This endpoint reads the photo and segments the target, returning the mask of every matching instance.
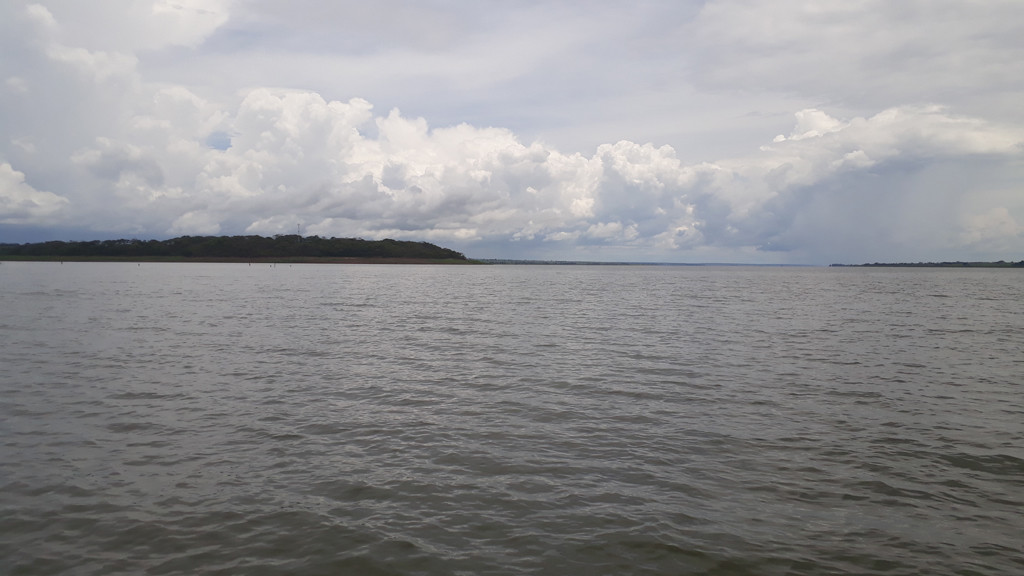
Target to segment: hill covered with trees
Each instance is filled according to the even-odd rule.
[[[184,236],[161,241],[128,239],[75,242],[54,241],[22,244],[0,244],[0,259],[17,260],[184,260],[235,261],[263,260],[296,261],[435,261],[469,262],[462,253],[425,242],[402,241],[389,239],[375,241],[352,238],[323,238],[318,236],[282,235],[267,237],[253,236]]]

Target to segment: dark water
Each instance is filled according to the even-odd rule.
[[[719,574],[723,575],[902,574],[1024,574],[1024,275],[1017,270],[596,267],[254,266],[228,264],[72,264],[4,262],[0,275],[0,574],[183,574]]]

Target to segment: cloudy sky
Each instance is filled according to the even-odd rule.
[[[6,0],[0,3],[0,242],[172,237],[177,235],[302,233],[325,236],[427,240],[478,257],[692,262],[811,263],[891,261],[1024,259],[1024,3],[1019,0],[641,0],[637,1],[345,0]]]

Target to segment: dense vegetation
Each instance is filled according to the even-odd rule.
[[[251,236],[185,236],[162,241],[128,239],[75,242],[54,241],[24,244],[0,244],[0,258],[35,259],[77,258],[90,259],[298,259],[324,258],[466,260],[464,254],[424,242],[401,241],[389,239],[374,241],[351,238],[323,238],[316,236],[278,235],[273,237]]]

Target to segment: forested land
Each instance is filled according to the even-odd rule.
[[[252,236],[185,236],[164,240],[147,240],[127,239],[72,242],[59,241],[19,244],[0,244],[0,259],[19,260],[46,259],[82,259],[115,260],[128,259],[151,260],[299,260],[334,259],[468,261],[462,253],[425,242],[405,241],[386,239],[377,241],[354,238],[324,238],[317,236],[283,235],[268,237]]]

